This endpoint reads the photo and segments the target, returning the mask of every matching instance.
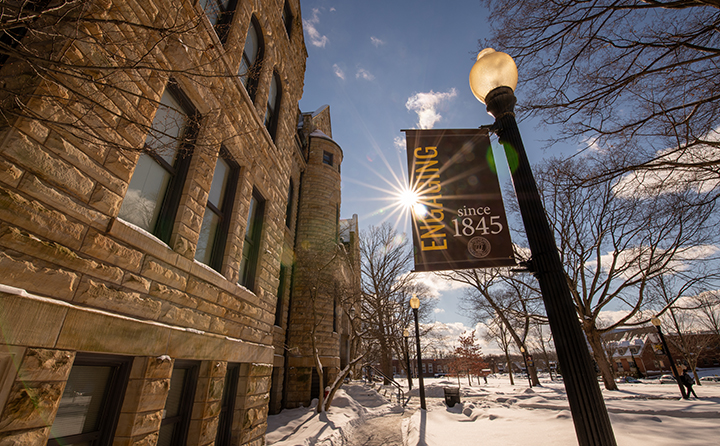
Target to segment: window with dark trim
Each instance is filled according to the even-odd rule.
[[[293,208],[294,190],[294,184],[292,179],[290,179],[288,193],[286,212],[286,227],[291,228]]]
[[[279,277],[279,283],[278,287],[276,307],[275,312],[275,318],[274,325],[277,326],[282,327],[282,314],[284,309],[283,306],[283,298],[285,291],[286,287],[286,283],[287,267],[281,264],[280,268]]]
[[[254,101],[255,95],[257,88],[259,76],[262,64],[263,51],[264,43],[257,20],[254,15],[251,20],[246,39],[240,66],[238,73],[244,86],[250,97]]]
[[[255,277],[259,254],[260,240],[262,229],[264,209],[264,200],[257,190],[253,190],[249,208],[241,259],[240,270],[239,284],[253,291],[255,284]]]
[[[173,83],[170,83],[163,94],[160,105],[155,115],[151,130],[146,139],[144,151],[139,158],[125,196],[119,213],[119,217],[152,233],[165,242],[169,242],[189,165],[199,117],[190,103]]]
[[[231,443],[233,419],[239,376],[240,364],[234,363],[228,363],[224,384],[216,438],[215,443],[216,446],[229,446]]]
[[[236,6],[236,0],[199,0],[199,3],[205,12],[210,22],[213,26],[221,42],[225,43],[229,31]]]
[[[77,353],[58,407],[57,413],[50,431],[50,435],[47,445],[51,446],[70,445],[94,445],[103,446],[112,444],[131,368],[132,358],[119,356]]]
[[[199,367],[197,362],[190,361],[176,360],[170,381],[170,387],[166,401],[157,442],[157,446],[169,446],[185,444],[191,417],[195,391],[197,383]]]
[[[292,27],[294,16],[288,0],[285,0],[282,14],[282,18],[288,38],[291,39],[292,37]]]
[[[273,140],[275,140],[282,94],[281,83],[279,76],[276,72],[273,75],[270,85],[266,111],[264,120],[264,124]]]
[[[229,226],[230,218],[240,169],[238,164],[233,161],[228,151],[223,146],[217,161],[203,219],[195,255],[195,259],[211,267],[217,271],[221,270]]]
[[[327,151],[323,151],[323,163],[328,165],[333,166],[333,153]]]

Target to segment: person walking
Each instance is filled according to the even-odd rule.
[[[692,376],[688,374],[688,370],[689,369],[685,368],[681,377],[681,383],[685,386],[687,390],[686,394],[688,399],[691,393],[696,398],[698,398],[697,394],[694,391],[692,387],[695,382]]]

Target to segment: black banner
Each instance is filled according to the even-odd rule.
[[[432,271],[509,266],[516,265],[487,129],[434,129],[429,130],[403,130],[406,134],[410,186],[419,196],[419,205],[413,213],[413,231],[415,271]]]

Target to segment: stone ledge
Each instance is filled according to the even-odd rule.
[[[196,360],[220,360],[232,362],[244,362],[271,363],[274,351],[273,346],[255,343],[151,321],[146,321],[105,311],[86,308],[62,301],[30,294],[23,290],[0,285],[0,319],[3,327],[4,343],[78,351],[145,356],[155,356],[168,355],[172,358]]]

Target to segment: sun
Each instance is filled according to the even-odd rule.
[[[418,191],[410,188],[406,186],[401,189],[397,196],[398,201],[401,207],[416,214],[421,216],[427,214],[427,209],[425,205],[421,202],[421,196]]]

